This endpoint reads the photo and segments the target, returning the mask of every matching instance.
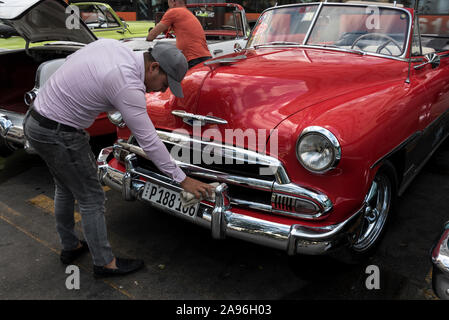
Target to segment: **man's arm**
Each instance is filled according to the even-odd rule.
[[[165,146],[158,136],[156,130],[147,113],[145,97],[144,92],[138,89],[128,88],[123,88],[115,97],[114,105],[122,114],[124,121],[135,137],[137,141],[142,148],[159,170],[179,183],[183,189],[195,195],[196,198],[209,198],[213,193],[214,188],[210,185],[188,177],[185,174],[176,164]]]
[[[160,22],[151,30],[149,32],[146,39],[148,41],[152,41],[160,34],[167,31],[169,28],[170,27]]]

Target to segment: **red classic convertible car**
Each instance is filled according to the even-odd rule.
[[[419,33],[419,14],[415,9],[387,3],[371,4],[319,2],[275,7],[263,11],[243,51],[211,60],[189,72],[183,82],[184,99],[177,99],[169,91],[148,96],[148,112],[161,138],[179,165],[190,176],[209,182],[220,182],[215,192],[215,201],[208,200],[191,207],[184,207],[179,199],[180,187],[161,173],[142,150],[125,126],[118,129],[119,141],[112,147],[103,149],[98,158],[100,179],[104,184],[121,191],[126,200],[139,199],[174,215],[210,229],[214,238],[234,237],[284,250],[288,253],[321,254],[344,245],[355,256],[368,254],[379,243],[393,209],[395,197],[402,194],[424,164],[449,133],[448,111],[449,105],[449,36]],[[119,114],[113,117],[114,123],[121,126]]]

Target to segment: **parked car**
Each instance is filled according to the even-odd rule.
[[[80,17],[98,38],[104,38],[123,39],[137,37],[143,37],[147,35],[150,28],[154,27],[154,21],[125,21],[119,17],[115,11],[108,4],[97,2],[78,2],[70,5],[78,8]],[[25,47],[26,41],[14,30],[9,26],[4,26],[0,25],[0,48],[7,49],[21,49]],[[69,18],[70,16],[75,14],[75,12],[68,11],[64,13],[65,18]],[[54,17],[49,15],[48,20]],[[34,45],[43,45],[41,43]],[[60,12],[58,14],[62,16]]]
[[[433,289],[437,296],[441,299],[445,300],[449,300],[449,220],[443,228],[443,231],[437,242],[434,245],[432,250],[431,259],[433,264],[432,279],[432,283]]]
[[[183,206],[179,199],[181,188],[161,173],[141,149],[127,128],[118,128],[118,140],[114,146],[103,149],[98,158],[100,179],[104,184],[122,192],[125,200],[141,200],[166,212],[210,229],[213,238],[234,237],[283,250],[289,254],[323,254],[337,248],[346,248],[355,257],[370,255],[380,241],[393,210],[396,196],[403,193],[426,161],[448,135],[449,82],[449,49],[441,36],[419,33],[418,15],[413,9],[385,3],[374,6],[367,4],[319,2],[275,7],[262,12],[243,51],[210,60],[188,72],[183,82],[184,99],[175,98],[169,91],[148,96],[148,112],[161,138],[179,165],[189,176],[208,182],[220,182],[215,192],[215,201],[208,200],[190,208]],[[119,113],[113,116],[114,123],[122,125]]]
[[[192,3],[185,6],[197,17],[205,31],[206,38],[210,52],[214,58],[220,56],[239,51],[245,47],[250,33],[250,29],[244,9],[241,5],[233,3]],[[154,45],[158,41],[167,41],[175,43],[176,39],[174,33],[168,32],[167,34],[161,35],[156,39],[151,42],[146,41],[146,34],[144,38],[140,38],[126,39],[125,42],[131,47],[136,50],[146,50]],[[164,14],[160,13],[156,18],[156,23],[158,23]]]
[[[63,0],[23,0],[18,4],[13,0],[1,0],[0,5],[0,22],[2,27],[0,33],[11,36],[15,32],[19,33],[22,44],[20,49],[0,51],[0,156],[7,156],[16,149],[27,145],[23,134],[22,121],[29,106],[38,93],[40,88],[51,75],[63,62],[65,57],[87,44],[98,39],[85,22],[78,19],[79,29],[70,29],[66,28],[67,15],[66,11],[67,5]],[[241,11],[241,7],[229,4],[223,12],[222,19],[226,18],[228,30],[215,31],[214,54],[217,55],[232,52],[239,49],[239,43],[244,46],[244,36],[248,31]],[[91,136],[100,136],[116,133],[115,127],[108,119],[107,115],[103,112],[88,130]],[[134,41],[124,42],[134,50],[147,50],[152,44],[146,41],[144,45],[137,46]],[[208,5],[205,10],[212,16],[213,7]],[[235,39],[229,40],[229,33],[234,34]],[[85,3],[77,3],[84,10]],[[229,24],[236,20],[235,28]],[[96,3],[97,7],[101,5]]]
[[[81,18],[94,33],[99,38],[105,38],[122,39],[136,37],[146,37],[150,28],[154,27],[154,22],[141,20],[137,21],[126,21],[119,17],[119,15],[113,10],[111,6],[105,3],[97,2],[79,2],[70,4],[79,7]]]
[[[98,39],[81,20],[80,28],[76,30],[67,29],[65,23],[65,12],[67,5],[63,0],[23,0],[19,4],[14,0],[1,0],[0,5],[0,22],[17,30],[26,43],[23,49],[0,51],[0,156],[9,155],[13,150],[26,146],[22,123],[25,114],[32,100],[38,93],[39,89],[51,75],[64,61],[65,57],[87,44]],[[88,130],[91,136],[114,134],[116,129],[107,118],[107,114],[102,113]],[[37,43],[37,46],[29,46],[33,43]]]

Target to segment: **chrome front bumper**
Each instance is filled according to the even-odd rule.
[[[228,236],[286,251],[289,255],[300,254],[314,255],[323,254],[350,241],[358,229],[364,207],[348,219],[338,224],[324,227],[310,227],[297,224],[291,225],[286,225],[252,217],[235,212],[231,206],[227,185],[222,183],[215,190],[216,199],[214,205],[201,203],[198,215],[192,218],[180,214],[167,211],[169,213],[207,228],[211,230],[211,234],[214,239],[223,239]],[[125,200],[137,200],[146,201],[141,197],[145,186],[145,180],[176,191],[181,192],[183,188],[173,183],[168,177],[146,170],[133,167],[132,163],[133,153],[126,157],[126,172],[122,172],[108,165],[108,160],[112,157],[113,147],[102,149],[97,159],[99,178],[102,184],[110,187],[120,192]]]
[[[25,145],[25,139],[23,131],[23,122],[25,115],[23,114],[13,112],[0,109],[0,136],[9,144],[18,145],[22,146]]]

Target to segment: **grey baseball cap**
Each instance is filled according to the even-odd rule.
[[[167,74],[168,84],[172,93],[177,97],[184,98],[181,83],[185,75],[188,70],[188,64],[186,59],[182,52],[173,44],[166,42],[161,42],[156,43],[152,49],[151,53],[154,59],[159,63],[162,68]]]

